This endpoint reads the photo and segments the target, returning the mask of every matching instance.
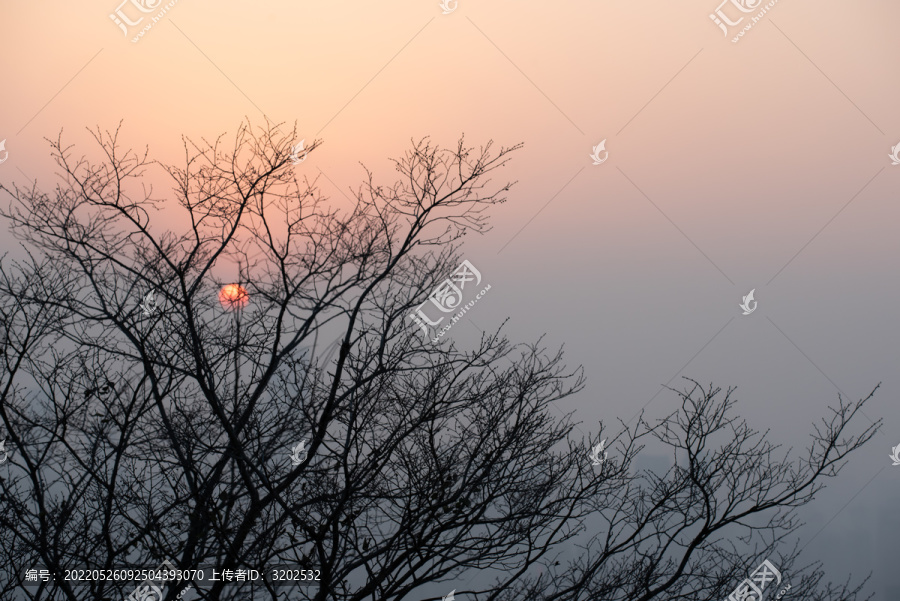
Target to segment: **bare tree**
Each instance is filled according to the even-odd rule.
[[[137,583],[115,577],[75,582],[65,576],[69,569],[155,568],[165,559],[184,569],[237,570],[292,565],[316,576],[292,598],[359,600],[419,598],[426,584],[442,582],[473,599],[722,599],[759,559],[780,550],[779,565],[796,576],[793,592],[831,601],[856,599],[859,587],[827,585],[818,566],[793,567],[799,553],[782,549],[797,526],[795,510],[811,501],[825,478],[835,476],[848,455],[871,439],[879,424],[852,430],[851,422],[869,397],[851,404],[841,399],[800,461],[776,456],[776,448],[734,415],[732,393],[694,383],[681,394],[683,409],[655,423],[622,424],[610,459],[599,468],[586,459],[593,440],[575,439],[571,415],[560,417],[553,404],[583,389],[583,374],[565,367],[561,353],[536,344],[513,344],[499,330],[464,349],[448,339],[425,339],[413,313],[460,263],[460,237],[488,230],[487,209],[504,201],[511,184],[493,185],[489,179],[520,146],[443,149],[424,139],[396,162],[397,182],[386,187],[368,172],[349,211],[337,210],[291,160],[292,140],[275,125],[257,129],[242,125],[232,143],[185,140],[184,166],[164,166],[118,146],[118,132],[91,132],[104,158],[76,158],[60,137],[50,143],[63,180],[51,196],[37,189],[2,188],[12,199],[3,215],[25,252],[0,264],[0,330],[4,337],[0,416],[11,454],[0,479],[0,549],[9,567],[1,594],[36,599],[122,598]],[[294,588],[275,587],[269,574],[266,582],[198,582],[190,594],[205,599],[276,599]],[[650,440],[673,450],[673,466],[666,474],[636,473],[632,461]],[[165,200],[142,183],[160,169],[175,185]],[[563,566],[555,559],[561,544],[583,544],[583,555]],[[50,582],[24,580],[26,567],[46,568],[56,576]]]

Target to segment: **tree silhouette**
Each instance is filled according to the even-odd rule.
[[[464,599],[627,600],[724,598],[766,556],[790,577],[795,599],[856,600],[862,585],[832,586],[817,565],[796,567],[799,552],[784,548],[798,525],[796,513],[880,427],[850,424],[869,398],[839,404],[818,427],[806,456],[787,458],[735,414],[732,392],[687,381],[680,410],[652,423],[644,419],[588,439],[573,436],[574,422],[552,405],[583,389],[583,374],[541,343],[515,344],[497,330],[464,349],[449,338],[432,341],[410,317],[459,265],[461,236],[488,230],[487,208],[504,201],[511,184],[491,185],[490,177],[520,147],[441,148],[424,138],[395,163],[397,182],[382,186],[368,170],[349,211],[335,209],[290,157],[294,138],[273,125],[242,125],[232,143],[184,141],[184,166],[163,165],[118,145],[119,132],[92,132],[103,159],[76,158],[60,137],[50,143],[63,180],[53,192],[2,186],[12,200],[3,214],[23,251],[0,264],[0,333],[3,337],[0,418],[10,457],[0,469],[0,544],[3,599],[120,599],[135,590],[135,580],[65,580],[66,569],[151,569],[168,560],[182,569],[240,570],[287,566],[317,571],[318,579],[303,587],[280,587],[268,582],[195,582],[194,599],[419,599],[438,582]],[[635,470],[634,459],[647,443],[670,449],[673,467],[663,474]],[[164,200],[142,183],[160,169],[175,184]],[[608,460],[593,466],[587,452],[602,436],[610,439]],[[581,556],[560,564],[558,555],[563,544],[580,545]],[[24,580],[32,566],[56,575],[50,582]],[[176,598],[183,583],[166,588],[168,600]]]

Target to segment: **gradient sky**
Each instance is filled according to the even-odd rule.
[[[85,126],[113,130],[122,119],[124,145],[150,149],[154,159],[177,162],[182,155],[181,136],[212,138],[235,130],[244,118],[299,124],[300,136],[325,142],[302,166],[338,204],[362,180],[362,162],[387,182],[395,175],[387,162],[423,135],[450,145],[464,132],[469,143],[526,144],[498,179],[518,180],[507,203],[494,208],[492,232],[468,241],[463,251],[493,289],[451,334],[463,340],[510,318],[508,336],[527,342],[545,333],[549,346],[565,345],[570,365],[584,364],[589,386],[559,409],[575,412],[585,433],[632,417],[643,406],[653,418],[674,410],[676,398],[660,385],[678,385],[680,375],[736,387],[742,413],[774,440],[802,450],[812,425],[842,393],[855,400],[883,382],[864,419],[885,419],[885,427],[806,513],[804,559],[822,559],[830,578],[874,572],[874,592],[885,601],[900,598],[900,575],[894,567],[900,530],[900,467],[891,467],[888,454],[900,442],[898,278],[900,169],[887,156],[900,139],[899,3],[886,0],[782,0],[735,45],[709,19],[719,0],[525,2],[460,0],[455,12],[443,16],[436,0],[391,2],[275,1],[260,3],[181,0],[136,44],[109,19],[117,0],[61,3],[0,1],[0,132],[10,156],[0,167],[0,181],[52,188],[56,173],[44,139],[60,132],[90,155]],[[737,304],[754,288],[759,310],[743,317]],[[587,155],[604,138],[610,159],[595,167]]]

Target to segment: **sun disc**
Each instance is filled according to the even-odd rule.
[[[245,288],[238,284],[229,284],[222,287],[219,293],[219,302],[226,310],[234,310],[243,308],[249,303],[249,294]]]

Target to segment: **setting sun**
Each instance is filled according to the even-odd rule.
[[[219,301],[224,308],[229,310],[240,309],[246,306],[249,301],[249,296],[245,288],[237,284],[229,284],[222,287],[219,294]]]

